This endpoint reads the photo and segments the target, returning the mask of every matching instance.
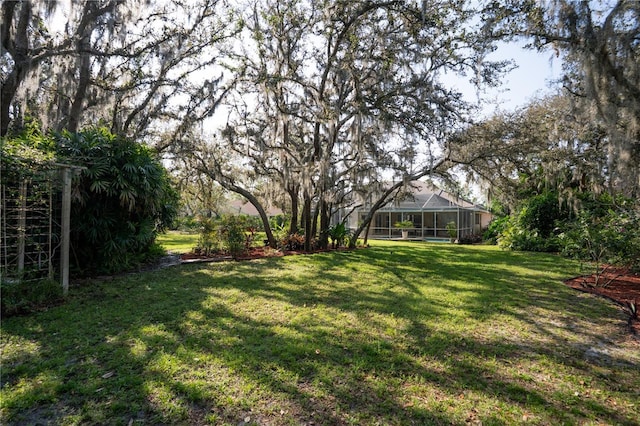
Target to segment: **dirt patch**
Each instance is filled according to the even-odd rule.
[[[637,336],[640,336],[640,318],[638,318],[637,309],[640,309],[640,273],[636,272],[631,272],[625,269],[609,267],[602,273],[598,276],[594,275],[576,277],[565,281],[566,285],[574,289],[607,298],[622,306],[629,313],[629,325],[631,332]],[[634,316],[633,306],[636,310]],[[598,284],[596,287],[596,279]]]

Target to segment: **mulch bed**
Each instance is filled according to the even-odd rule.
[[[235,258],[225,253],[213,253],[209,255],[205,255],[192,253],[186,253],[181,255],[180,257],[183,263],[206,262],[213,262],[229,260],[249,260],[292,255],[310,254],[324,252],[353,250],[343,247],[334,249],[330,248],[321,250],[317,249],[312,251],[307,252],[300,250],[277,250],[266,247],[254,247],[247,252]]]
[[[609,267],[597,277],[594,275],[576,277],[565,281],[566,285],[574,289],[607,298],[622,306],[629,314],[629,325],[631,332],[637,336],[640,336],[640,318],[631,316],[630,305],[635,304],[636,308],[640,308],[640,273],[636,273],[620,268]],[[596,277],[598,280],[598,285],[596,288]]]

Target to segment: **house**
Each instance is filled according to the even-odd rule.
[[[248,201],[244,199],[232,199],[224,206],[220,209],[222,213],[229,214],[235,214],[246,215],[250,216],[259,217],[259,214],[255,206]],[[268,217],[276,216],[284,214],[282,210],[276,207],[272,206],[265,206],[265,211]]]
[[[395,223],[407,220],[413,222],[413,227],[408,229],[407,238],[418,240],[446,240],[450,238],[447,228],[447,223],[454,222],[456,226],[457,239],[474,234],[478,234],[487,227],[492,218],[491,213],[485,208],[451,194],[422,181],[415,181],[407,188],[411,191],[405,197],[378,210],[373,217],[369,231],[368,238],[375,239],[398,239],[403,237],[402,230],[394,226]],[[348,227],[354,231],[361,222],[368,212],[372,202],[368,202],[349,217]]]

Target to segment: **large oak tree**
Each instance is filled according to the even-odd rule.
[[[235,60],[243,75],[237,96],[231,96],[231,117],[223,134],[215,142],[221,155],[233,151],[248,172],[272,182],[289,196],[295,223],[300,210],[300,225],[306,237],[305,248],[310,248],[312,238],[318,235],[321,247],[327,243],[326,234],[333,213],[341,209],[350,210],[373,193],[378,195],[367,205],[369,212],[353,239],[365,228],[376,210],[390,202],[397,193],[411,181],[427,175],[443,172],[448,165],[445,141],[453,130],[467,119],[471,108],[456,90],[442,83],[442,77],[450,73],[467,74],[477,85],[494,84],[504,64],[486,62],[485,55],[492,47],[478,25],[476,12],[463,2],[367,1],[332,1],[314,2],[303,0],[278,1],[263,0],[246,3],[239,11],[246,26],[242,43]],[[223,164],[228,158],[219,158],[218,163]],[[210,167],[221,172],[224,167]]]

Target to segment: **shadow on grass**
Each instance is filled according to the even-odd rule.
[[[568,265],[551,256],[525,255],[443,245],[391,245],[365,250],[249,262],[183,266],[173,270],[143,274],[81,290],[68,305],[37,315],[3,322],[3,348],[12,347],[2,366],[3,414],[9,423],[58,422],[101,423],[280,424],[465,424],[480,418],[486,424],[504,424],[522,421],[522,412],[533,413],[541,419],[570,423],[596,418],[615,424],[634,424],[629,415],[612,406],[577,396],[570,384],[562,383],[545,392],[534,378],[517,372],[519,363],[538,362],[588,377],[593,387],[610,388],[612,379],[603,373],[613,371],[613,378],[639,371],[634,365],[629,373],[584,362],[579,351],[568,348],[565,334],[557,332],[571,320],[593,310],[590,299],[569,299],[552,277],[563,275]],[[500,338],[478,327],[506,318],[534,325],[533,340]],[[559,312],[560,326],[532,322],[527,316],[532,308]],[[621,382],[619,391],[624,397],[634,393]],[[588,330],[579,330],[588,341],[598,338]],[[610,359],[611,364],[621,363],[629,371],[624,360]]]

